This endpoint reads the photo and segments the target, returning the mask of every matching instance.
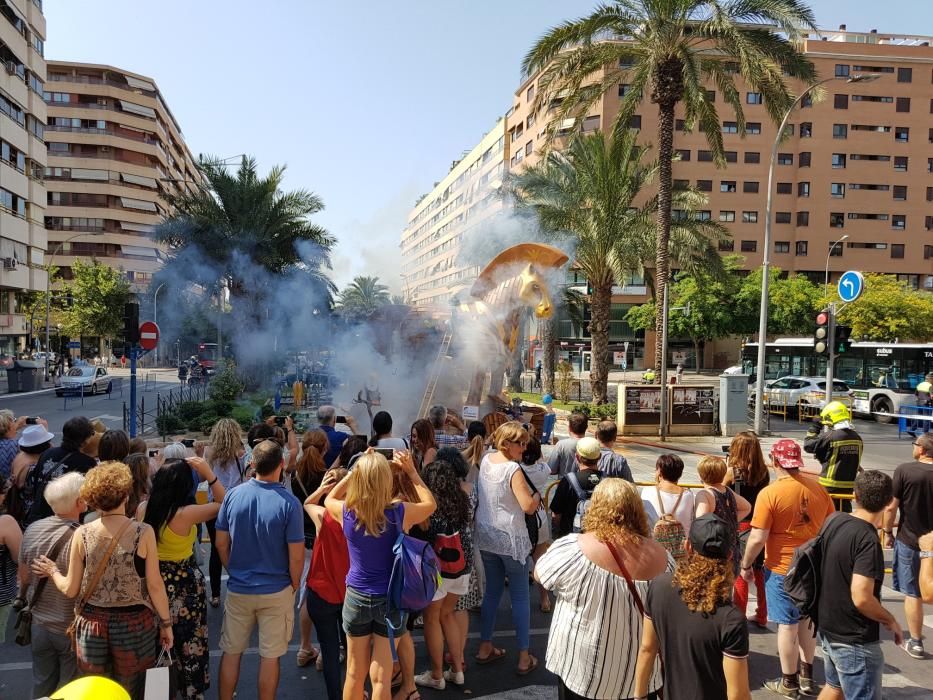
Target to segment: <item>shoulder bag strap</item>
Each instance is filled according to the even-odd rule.
[[[632,578],[624,564],[622,558],[613,542],[605,542],[610,551],[626,582],[632,596],[640,612],[644,617],[645,611],[641,597],[636,587]]]
[[[580,482],[576,472],[569,472],[567,475],[568,482],[579,500],[586,500],[586,494],[581,482]]]
[[[240,478],[241,484],[245,479],[245,467],[241,463],[241,459],[239,455],[236,455],[235,458],[237,468]]]
[[[53,561],[55,561],[67,541],[72,537],[77,526],[76,524],[70,524],[66,530],[53,545],[46,556]],[[32,610],[40,597],[49,580],[49,577],[43,577],[38,582],[28,603],[28,608]]]
[[[672,510],[672,514],[676,515],[676,511],[686,490],[686,489],[682,488],[678,496],[674,506]]]
[[[86,591],[81,597],[75,607],[76,614],[81,614],[89,599],[95,590],[103,573],[107,566],[118,542],[133,521],[129,518],[117,535],[113,537],[107,551],[101,561],[96,570]]]

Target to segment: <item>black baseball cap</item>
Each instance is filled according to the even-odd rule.
[[[689,540],[691,547],[696,553],[711,559],[725,560],[731,555],[733,548],[733,531],[723,519],[717,515],[710,513],[695,519],[690,529]]]

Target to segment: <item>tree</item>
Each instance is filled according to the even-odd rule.
[[[792,274],[784,278],[780,269],[772,266],[769,273],[769,306],[768,333],[774,335],[800,335],[814,324],[814,314],[821,306],[822,288],[802,275]],[[760,307],[762,273],[760,268],[750,273],[744,280],[734,300],[735,309],[741,309],[746,321],[745,327],[737,327],[735,333],[757,333]]]
[[[605,403],[607,399],[609,321],[613,283],[643,266],[638,253],[653,235],[652,216],[657,207],[657,197],[645,199],[644,193],[657,170],[657,165],[642,162],[647,147],[637,145],[635,131],[625,131],[613,135],[600,133],[574,136],[565,152],[552,151],[539,163],[510,178],[509,185],[519,208],[534,213],[544,234],[558,240],[571,238],[575,249],[575,264],[586,276],[590,289],[591,320],[589,326],[592,342],[591,385],[595,404]],[[689,214],[702,199],[694,191],[677,191],[676,200],[688,215],[677,223],[677,228],[704,242],[711,264],[720,260],[711,241],[725,235],[719,224],[695,219]]]
[[[538,334],[542,349],[542,394],[555,394],[556,343],[555,328],[557,321],[556,316],[549,319],[538,319]],[[565,285],[561,291],[558,308],[555,312],[561,311],[570,322],[574,329],[582,328],[584,321],[585,296],[577,290]]]
[[[388,286],[379,283],[379,278],[374,276],[358,276],[340,292],[336,300],[337,311],[347,319],[362,320],[370,317],[381,306],[391,303]]]
[[[669,250],[674,194],[672,172],[675,109],[682,103],[687,130],[698,128],[704,135],[718,167],[725,164],[720,116],[706,89],[712,85],[733,111],[740,135],[745,133],[745,115],[734,75],[740,74],[747,89],[759,93],[771,118],[778,124],[794,100],[785,79],[795,78],[811,85],[817,76],[814,66],[797,48],[805,30],[816,30],[814,14],[799,0],[611,0],[600,5],[588,16],[562,23],[537,40],[524,59],[523,68],[528,75],[540,72],[534,109],[549,108],[553,101],[560,101],[547,130],[552,139],[567,119],[583,119],[592,105],[621,84],[627,85],[614,126],[615,132],[626,131],[633,115],[647,101],[658,107],[657,142],[659,169],[655,271],[655,299],[662,299],[670,272]],[[659,317],[655,356],[658,365],[661,358]]]
[[[929,342],[933,337],[933,293],[913,289],[892,275],[865,274],[865,290],[857,300],[845,306],[838,314],[841,323],[852,326],[852,339],[866,338],[873,341],[889,342],[913,340],[919,342]],[[840,305],[838,297],[834,294],[834,300]],[[810,325],[814,324],[811,317]]]
[[[90,264],[75,259],[71,267],[73,278],[67,286],[73,302],[64,310],[64,331],[73,337],[90,336],[99,336],[103,338],[112,338],[122,333],[124,306],[130,299],[130,286],[122,273],[93,259]]]

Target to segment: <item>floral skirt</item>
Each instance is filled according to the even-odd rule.
[[[201,699],[210,685],[208,633],[205,583],[203,575],[193,557],[185,561],[160,561],[159,565],[167,593],[174,634],[174,658],[178,676],[179,692],[183,698]]]
[[[480,556],[478,550],[474,550],[474,564],[470,572],[469,587],[468,592],[460,597],[455,607],[455,611],[472,610],[481,607],[485,585],[484,573]]]

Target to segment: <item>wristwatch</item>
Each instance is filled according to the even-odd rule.
[[[920,551],[918,556],[922,559],[931,558],[933,558],[933,551]]]

